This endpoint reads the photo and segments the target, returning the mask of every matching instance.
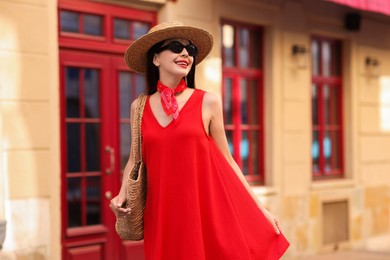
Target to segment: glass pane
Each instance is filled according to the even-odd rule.
[[[259,152],[260,151],[259,146],[260,145],[259,140],[259,136],[258,131],[251,131],[250,134],[251,134],[250,143],[250,151],[251,161],[251,165],[253,165],[253,174],[258,175],[260,175],[259,168],[260,167],[258,167],[260,163],[259,160],[260,157]]]
[[[129,155],[131,142],[130,139],[131,134],[130,129],[130,124],[126,123],[122,123],[120,126],[120,165],[121,169],[124,169],[125,167],[130,154]]]
[[[240,154],[242,161],[242,169],[244,174],[247,175],[249,172],[249,144],[248,135],[247,131],[242,131],[242,138],[240,144]]]
[[[320,152],[319,143],[319,135],[318,131],[313,131],[312,151],[312,153],[313,172],[318,174],[320,170],[319,161]]]
[[[133,38],[134,40],[139,38],[141,36],[145,34],[149,31],[150,27],[151,26],[147,23],[139,22],[133,22]]]
[[[84,33],[89,35],[102,36],[103,34],[102,26],[103,22],[103,20],[102,16],[89,14],[85,14],[84,17]]]
[[[339,103],[338,88],[334,87],[330,87],[326,84],[324,87],[324,104],[325,124],[328,125],[337,125],[339,122],[339,109],[338,105]]]
[[[248,81],[245,79],[241,79],[240,82],[240,96],[241,122],[243,124],[248,124],[248,96],[247,98]]]
[[[100,224],[101,222],[101,177],[99,176],[95,176],[91,177],[87,177],[86,197],[87,203],[86,207],[87,221],[87,225],[93,225]]]
[[[250,34],[248,29],[244,28],[239,30],[240,45],[239,54],[239,66],[243,68],[248,68],[250,64],[249,65],[250,57],[250,52],[249,54],[250,48]]]
[[[224,117],[225,123],[226,124],[233,124],[233,80],[228,78],[225,78],[224,81],[224,113],[225,119]]]
[[[258,81],[256,80],[251,80],[251,87],[250,94],[248,98],[250,102],[251,112],[250,110],[249,120],[249,124],[253,124],[255,125],[259,124],[259,115],[260,111],[259,101],[260,103],[259,96],[259,88]]]
[[[260,59],[261,57],[260,52],[261,54],[261,41],[260,43],[261,36],[261,32],[258,30],[252,30],[250,35],[252,44],[251,45],[251,52],[252,54],[250,55],[251,59],[251,67],[256,68],[260,68],[261,63]]]
[[[335,169],[340,169],[341,164],[340,166],[339,141],[339,133],[335,131],[327,131],[325,134],[325,139],[324,137],[323,145],[325,161],[325,172],[328,172]]]
[[[312,85],[312,124],[316,126],[319,124],[319,118],[318,109],[319,103],[318,94],[318,89],[317,85],[313,84]]]
[[[119,72],[119,98],[120,102],[119,106],[120,110],[120,117],[123,119],[129,119],[130,117],[130,108],[132,100],[131,89],[132,81],[132,77],[133,73],[120,71],[122,72]]]
[[[66,67],[65,72],[65,81],[66,103],[67,117],[70,118],[75,118],[80,117],[80,94],[79,96],[80,88],[80,70],[81,69],[77,68]]]
[[[81,200],[81,178],[68,178],[67,183],[67,191],[68,213],[68,227],[77,227],[82,225]]]
[[[226,134],[228,143],[229,150],[232,155],[234,154],[234,150],[233,135],[233,131],[231,130],[226,130]]]
[[[136,81],[135,92],[135,96],[130,100],[132,101],[136,99],[142,92],[143,94],[146,87],[146,82],[145,75],[137,73],[135,73]]]
[[[88,118],[97,118],[100,116],[99,109],[99,71],[95,69],[85,69],[84,87],[85,113],[85,117]]]
[[[339,43],[337,42],[332,45],[332,75],[335,76],[340,76],[341,74],[341,48]]]
[[[322,75],[325,76],[330,76],[331,74],[331,46],[329,42],[322,42]]]
[[[331,124],[340,124],[340,117],[341,107],[339,107],[340,98],[339,91],[340,89],[337,87],[335,86],[331,88],[330,97],[330,106],[329,104],[330,110],[331,120],[328,122]]]
[[[320,73],[320,57],[319,42],[315,40],[313,40],[311,45],[312,57],[312,74],[315,75],[319,75]]]
[[[233,26],[225,24],[222,29],[223,33],[223,65],[227,67],[234,67],[236,63],[235,58],[235,50],[234,52],[235,44],[235,30]]]
[[[78,33],[79,31],[79,20],[80,14],[75,12],[61,10],[60,14],[61,26],[61,31],[64,32],[71,32]]]
[[[67,168],[68,166],[67,172],[71,173],[72,172],[80,172],[81,170],[81,143],[80,128],[80,124],[76,123],[67,123]]]
[[[100,169],[100,136],[100,124],[96,123],[88,123],[85,125],[86,137],[86,148],[85,146],[86,152],[86,170],[89,171],[99,171]]]
[[[122,19],[116,18],[114,18],[114,38],[118,39],[122,39],[129,40],[130,38],[130,21]]]

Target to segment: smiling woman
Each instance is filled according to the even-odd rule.
[[[290,245],[281,232],[279,221],[260,203],[248,184],[243,174],[230,153],[223,123],[222,106],[218,96],[195,88],[195,68],[208,54],[212,50],[213,40],[210,34],[202,29],[184,25],[178,22],[168,22],[156,26],[129,46],[125,54],[125,60],[131,69],[141,72],[146,72],[147,86],[146,90],[147,96],[141,124],[142,142],[142,156],[147,169],[146,194],[146,204],[144,212],[144,234],[145,256],[147,260],[173,259],[180,260],[204,260],[208,259],[245,260],[254,259],[275,260],[280,258]],[[125,168],[121,188],[118,195],[111,200],[110,206],[120,221],[133,213],[126,203],[128,185],[129,174],[135,162],[134,156],[132,151]],[[133,101],[130,122],[134,124],[134,118],[138,110],[137,103]]]

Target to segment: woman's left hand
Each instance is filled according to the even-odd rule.
[[[263,212],[269,222],[271,223],[275,230],[277,234],[280,234],[282,230],[279,220],[272,214],[267,210],[268,209],[263,208]]]

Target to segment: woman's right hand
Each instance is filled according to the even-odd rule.
[[[131,209],[126,207],[123,207],[123,205],[126,200],[125,195],[124,195],[120,193],[110,201],[110,207],[117,217],[121,217],[126,215],[130,213]]]

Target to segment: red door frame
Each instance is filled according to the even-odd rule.
[[[61,142],[62,152],[61,161],[62,183],[62,195],[61,199],[62,203],[62,234],[64,249],[63,259],[66,259],[66,248],[70,248],[87,244],[89,245],[95,243],[104,245],[108,241],[115,239],[106,224],[112,223],[115,220],[113,214],[107,214],[107,211],[102,210],[101,221],[102,225],[96,225],[88,227],[73,228],[68,229],[67,191],[66,172],[67,172],[66,139],[66,119],[65,89],[65,80],[64,71],[67,66],[82,68],[91,68],[99,70],[99,84],[108,86],[110,77],[109,72],[109,57],[102,55],[69,51],[60,51],[60,92],[61,97],[60,101],[61,125]],[[115,147],[115,143],[111,134],[107,133],[111,130],[107,127],[114,125],[113,117],[109,115],[105,109],[100,109],[101,113],[100,119],[101,133],[101,141],[99,150],[104,151],[104,146],[109,145]],[[105,204],[104,192],[113,186],[113,178],[107,178],[103,170],[110,166],[108,157],[101,155],[100,161],[101,161],[101,194],[102,208]],[[110,103],[112,93],[102,86],[99,95],[99,108],[112,107]],[[107,248],[103,248],[104,259],[107,259],[109,253],[114,252],[112,245],[107,244]],[[105,237],[98,234],[109,234]],[[83,239],[78,238],[83,237]]]
[[[75,33],[61,32],[61,22],[58,27],[60,52],[60,96],[61,136],[61,211],[62,223],[61,227],[62,233],[62,258],[67,259],[67,248],[87,245],[83,250],[93,252],[97,246],[107,245],[102,256],[95,255],[100,259],[142,259],[143,251],[141,242],[134,242],[122,241],[114,230],[115,216],[109,211],[102,210],[101,221],[105,225],[97,225],[89,227],[75,228],[68,229],[67,198],[67,184],[66,173],[67,169],[66,150],[66,124],[64,66],[73,66],[83,68],[96,68],[100,70],[100,84],[109,87],[102,87],[100,95],[101,121],[101,138],[100,150],[104,151],[104,146],[109,145],[114,149],[116,165],[113,173],[109,176],[104,173],[105,169],[110,167],[110,160],[108,155],[101,151],[101,162],[102,180],[101,195],[102,207],[108,206],[108,201],[105,197],[105,192],[109,191],[114,195],[119,190],[120,184],[119,146],[120,142],[119,129],[118,94],[118,70],[128,70],[123,61],[123,54],[128,46],[133,41],[113,39],[113,17],[149,23],[151,27],[156,24],[156,12],[131,9],[126,7],[88,1],[58,0],[58,13],[63,10],[94,14],[103,17],[103,35],[98,37]],[[78,252],[74,251],[76,260]],[[111,108],[111,111],[103,108]],[[101,234],[107,234],[106,238]]]

